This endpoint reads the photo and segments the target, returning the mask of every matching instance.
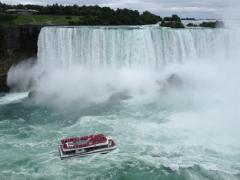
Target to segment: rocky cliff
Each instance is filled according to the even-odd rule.
[[[17,63],[25,59],[32,57],[36,57],[37,53],[37,46],[38,36],[40,32],[41,26],[19,26],[15,27],[0,27],[0,91],[7,91],[9,90],[6,83],[7,73],[9,69],[12,65]]]

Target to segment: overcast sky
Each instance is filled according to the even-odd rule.
[[[126,8],[139,10],[141,12],[145,10],[148,10],[154,13],[162,16],[169,15],[174,13],[178,14],[182,17],[186,17],[209,18],[221,18],[227,14],[231,12],[231,13],[235,13],[240,12],[239,4],[240,0],[0,0],[2,2],[10,4],[38,4],[43,5],[56,3],[66,5],[72,4],[85,5],[93,5],[106,6],[114,8]]]

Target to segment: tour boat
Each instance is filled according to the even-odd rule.
[[[58,148],[59,150],[60,157],[61,159],[73,157],[78,156],[82,157],[86,156],[90,154],[97,153],[105,154],[117,148],[117,146],[113,139],[102,134],[96,134],[98,135],[93,135],[80,137],[66,138],[61,140],[61,143]]]

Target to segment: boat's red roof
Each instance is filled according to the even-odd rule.
[[[93,135],[80,137],[66,138],[61,140],[61,142],[63,149],[67,150],[81,148],[94,145],[101,144],[101,143],[105,143],[107,140],[106,136],[102,134],[96,134],[98,135]]]

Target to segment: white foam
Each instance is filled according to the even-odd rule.
[[[8,104],[13,103],[19,102],[27,97],[28,97],[28,92],[21,92],[19,93],[9,93],[1,97],[0,98],[0,105]]]

